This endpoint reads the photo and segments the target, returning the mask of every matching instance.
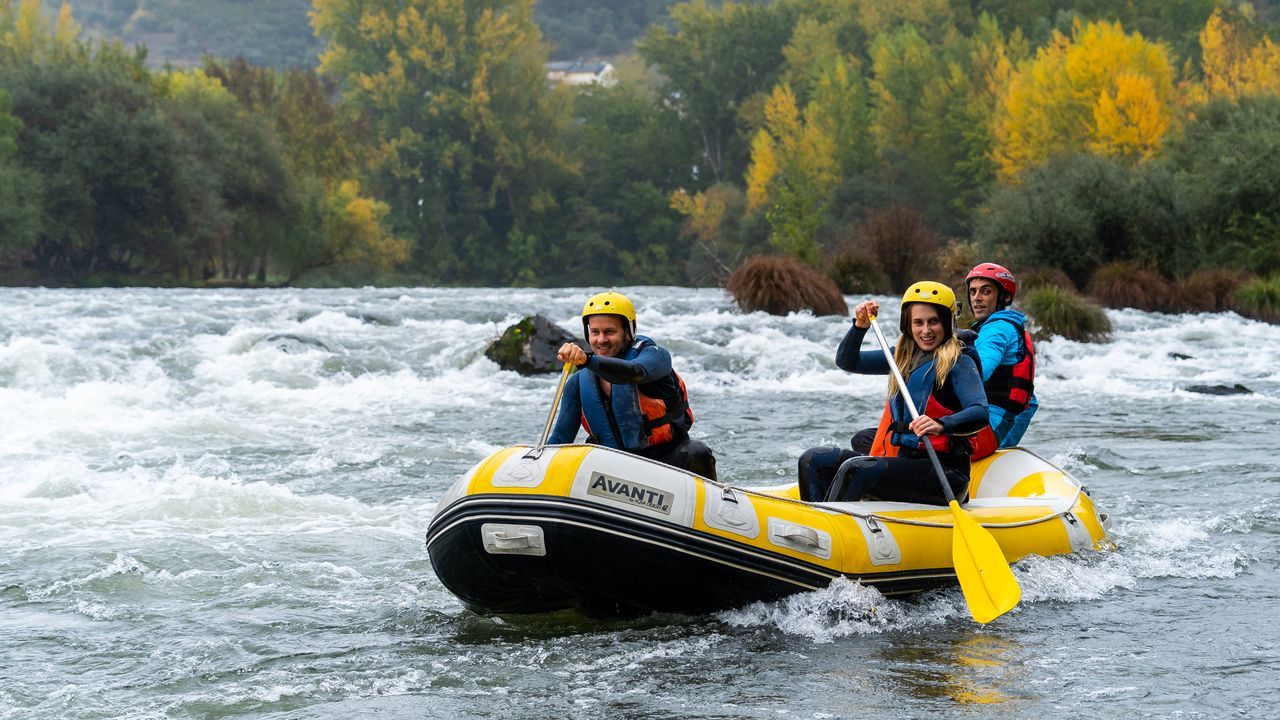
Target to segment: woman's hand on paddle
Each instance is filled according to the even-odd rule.
[[[573,363],[575,365],[584,365],[588,359],[586,352],[578,345],[572,342],[563,344],[557,353],[557,358],[559,362]]]
[[[910,422],[908,426],[912,433],[920,437],[928,435],[940,435],[943,431],[943,427],[940,422],[928,416],[922,415]]]
[[[869,329],[873,318],[878,316],[879,308],[878,302],[874,300],[867,300],[857,305],[854,310],[854,324],[861,329]]]

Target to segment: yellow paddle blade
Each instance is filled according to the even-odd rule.
[[[1021,590],[1001,549],[992,535],[959,506],[953,499],[950,503],[954,519],[952,556],[955,572],[973,618],[980,623],[988,623],[1016,606],[1021,596]]]

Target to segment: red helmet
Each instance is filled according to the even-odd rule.
[[[1000,265],[992,263],[980,263],[968,272],[965,284],[967,288],[973,279],[985,279],[996,283],[1008,297],[1010,303],[1017,292],[1017,283],[1013,274],[1006,268]]]

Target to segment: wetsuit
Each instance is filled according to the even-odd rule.
[[[969,482],[969,443],[967,437],[986,426],[988,415],[985,395],[975,360],[967,349],[958,359],[941,388],[936,388],[932,356],[928,355],[910,374],[906,382],[915,405],[943,425],[943,435],[931,438],[953,494],[962,501],[966,498]],[[945,504],[946,500],[921,439],[905,428],[911,417],[901,393],[895,393],[889,403],[894,423],[890,442],[899,448],[897,457],[869,458],[844,478],[845,483],[835,500],[852,501],[868,498],[920,503]],[[843,461],[866,454],[835,447],[820,447],[807,450],[798,461],[801,498],[812,501],[824,501]],[[889,365],[881,351],[860,351],[866,330],[854,324],[836,351],[836,364],[843,369],[862,374],[890,374]]]
[[[587,442],[600,444],[672,465],[711,479],[716,479],[715,459],[709,447],[688,435],[693,420],[683,383],[673,370],[670,353],[646,337],[638,335],[620,358],[589,354],[587,363],[567,381],[556,421],[548,442],[555,445],[574,442],[580,425],[588,431]],[[611,384],[611,392],[608,396],[601,391],[600,378]]]

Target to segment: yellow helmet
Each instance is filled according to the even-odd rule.
[[[581,313],[584,330],[584,335],[588,335],[588,317],[595,315],[619,315],[627,320],[632,337],[636,335],[636,312],[633,304],[626,296],[614,291],[606,291],[592,296],[585,304]]]
[[[959,310],[954,291],[943,283],[932,281],[920,281],[911,285],[904,294],[902,300],[903,305],[912,302],[925,302],[945,307],[953,316],[958,314]]]
[[[920,281],[911,285],[904,294],[902,301],[903,312],[900,321],[903,333],[907,333],[908,316],[904,309],[908,303],[920,302],[934,304],[947,309],[949,322],[945,323],[948,337],[951,335],[955,320],[959,313],[959,307],[953,290],[943,283],[932,281]]]

